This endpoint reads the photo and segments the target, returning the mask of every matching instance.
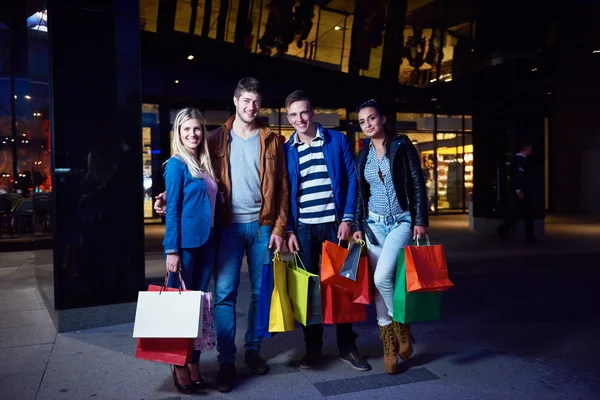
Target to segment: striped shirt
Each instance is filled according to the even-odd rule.
[[[334,222],[336,219],[336,213],[331,180],[327,168],[324,157],[323,148],[323,136],[319,126],[316,137],[309,144],[300,142],[297,133],[295,135],[293,145],[297,148],[299,161],[300,178],[300,188],[298,192],[298,196],[299,214],[298,221],[305,224],[318,224]]]
[[[394,216],[402,213],[402,209],[398,201],[392,177],[389,158],[384,155],[378,160],[375,148],[371,142],[369,145],[369,151],[366,162],[364,174],[366,180],[370,187],[370,191],[371,195],[368,202],[368,209],[372,212],[384,216]]]

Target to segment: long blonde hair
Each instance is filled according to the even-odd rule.
[[[177,157],[185,163],[188,168],[191,175],[197,178],[202,178],[203,173],[207,175],[216,182],[216,176],[212,166],[208,149],[206,128],[204,115],[198,109],[192,108],[184,108],[177,113],[173,125],[173,140],[172,144],[173,150],[173,157]],[[181,139],[181,135],[180,131],[182,124],[191,119],[197,119],[200,123],[202,131],[202,138],[198,148],[197,158],[186,148]]]

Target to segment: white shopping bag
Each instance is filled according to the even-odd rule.
[[[168,291],[155,291],[139,292],[133,334],[133,338],[201,338],[203,317],[202,312],[202,301],[204,293],[200,291],[180,291],[175,288]]]

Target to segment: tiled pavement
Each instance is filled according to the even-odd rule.
[[[215,350],[202,355],[202,368],[209,382],[206,391],[195,396],[179,396],[173,387],[167,366],[135,359],[135,340],[131,339],[132,323],[57,335],[37,289],[34,274],[36,268],[49,268],[51,253],[0,253],[0,399],[175,399],[195,397],[259,399],[376,399],[399,398],[424,399],[600,399],[600,341],[600,310],[597,306],[597,284],[599,280],[600,233],[596,224],[560,223],[551,228],[547,242],[532,247],[514,243],[505,243],[466,232],[459,218],[435,219],[432,240],[445,243],[452,277],[456,285],[444,298],[444,318],[439,322],[413,325],[416,342],[414,356],[402,363],[403,373],[392,377],[384,374],[378,328],[371,324],[355,325],[359,349],[371,362],[373,370],[365,373],[353,370],[336,356],[335,330],[327,326],[324,337],[325,358],[319,368],[301,371],[292,362],[303,354],[303,340],[301,330],[275,336],[264,343],[262,353],[272,368],[268,376],[251,377],[243,365],[243,336],[246,323],[246,310],[239,306],[237,331],[239,380],[236,389],[227,395],[215,391],[211,384],[218,368]],[[238,305],[247,304],[249,283],[243,276]],[[156,272],[162,266],[156,258]]]

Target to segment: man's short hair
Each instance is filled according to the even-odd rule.
[[[287,96],[285,101],[285,105],[286,109],[290,107],[289,106],[295,102],[300,101],[305,101],[308,103],[309,109],[313,110],[312,109],[312,102],[309,97],[307,97],[303,90],[296,90]]]
[[[239,98],[242,94],[246,92],[255,94],[262,97],[262,90],[260,82],[258,79],[251,77],[246,77],[239,80],[234,92],[234,97]]]

